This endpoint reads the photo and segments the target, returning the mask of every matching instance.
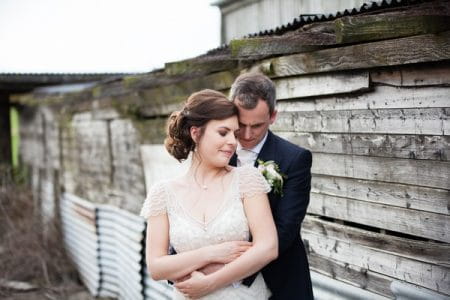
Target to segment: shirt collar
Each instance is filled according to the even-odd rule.
[[[251,149],[245,149],[258,154],[259,154],[266,140],[268,135],[268,130],[265,135],[261,141],[254,147]],[[243,149],[241,145],[238,142],[237,149],[238,150],[239,150]]]

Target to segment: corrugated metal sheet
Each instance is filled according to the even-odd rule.
[[[75,264],[79,272],[81,279],[92,295],[98,295],[100,286],[100,282],[99,247],[99,236],[97,235],[96,220],[96,207],[91,203],[73,195],[64,194],[60,203],[62,223],[62,228],[65,245],[69,256]]]
[[[107,205],[96,205],[73,195],[67,193],[62,196],[61,205],[61,211],[65,244],[71,258],[77,267],[83,282],[88,288],[93,296],[109,297],[127,300],[164,299],[170,299],[172,288],[164,281],[156,282],[151,279],[145,267],[145,234],[146,224],[144,219],[121,209]]]

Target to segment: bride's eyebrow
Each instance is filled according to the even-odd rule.
[[[239,128],[235,128],[235,129],[227,127],[228,126],[221,126],[216,130],[224,130],[236,132],[239,131]]]

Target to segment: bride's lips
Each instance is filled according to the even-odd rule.
[[[229,158],[233,155],[234,151],[232,150],[218,150],[221,152],[227,157]]]

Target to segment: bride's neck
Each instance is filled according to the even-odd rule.
[[[200,161],[198,158],[194,157],[192,160],[192,162],[187,174],[189,178],[193,178],[200,179],[203,181],[209,181],[213,179],[217,176],[222,172],[224,171],[224,167],[218,167],[210,165],[205,162]]]

